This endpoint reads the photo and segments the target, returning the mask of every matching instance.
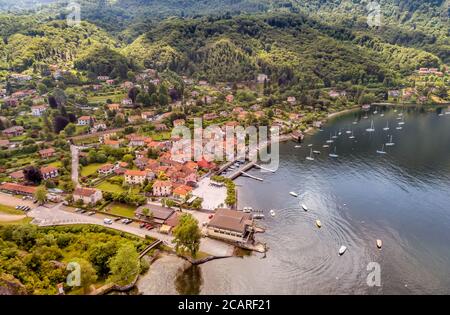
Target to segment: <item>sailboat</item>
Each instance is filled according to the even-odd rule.
[[[330,139],[325,142],[328,143],[333,143],[334,141],[333,139],[332,141],[332,136],[330,132]]]
[[[396,144],[394,143],[393,142],[393,137],[394,136],[390,135],[390,139],[389,142],[386,143],[386,146],[393,146]]]
[[[375,131],[373,119],[371,122],[371,127],[366,129],[367,132],[374,132]]]
[[[307,155],[306,160],[314,161],[313,152],[312,148],[311,147],[310,156],[308,156]]]
[[[337,158],[338,156],[336,153],[336,145],[334,148],[334,153],[331,153],[330,152],[329,157]]]
[[[386,150],[385,152],[384,149],[385,145],[383,143],[382,148],[383,149],[379,150],[375,151],[379,154],[386,154]]]
[[[351,136],[349,136],[349,139],[355,139],[355,137],[352,129],[351,134]]]
[[[402,119],[399,123],[398,121],[398,125],[404,125],[405,123],[403,117]]]
[[[331,137],[334,139],[335,139],[339,136],[337,136],[337,132],[336,131],[334,136]]]
[[[342,133],[340,128],[338,133],[339,137]]]
[[[387,121],[387,123],[386,127],[383,128],[384,131],[386,131],[390,129],[389,126],[389,121]]]

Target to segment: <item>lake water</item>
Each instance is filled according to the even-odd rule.
[[[269,250],[265,258],[258,254],[247,257],[211,261],[199,267],[202,274],[187,278],[202,284],[196,286],[200,294],[377,294],[450,293],[450,115],[438,115],[439,110],[378,108],[378,114],[368,113],[368,118],[361,112],[346,114],[331,121],[319,132],[306,138],[301,148],[295,148],[296,142],[280,143],[280,165],[276,173],[261,173],[257,168],[249,172],[264,179],[263,183],[241,176],[236,182],[239,186],[239,207],[249,206],[264,210],[267,218],[259,224],[267,228],[266,233],[258,235],[258,239],[267,242]],[[371,261],[380,265],[381,286],[367,286],[369,272],[366,268]],[[313,144],[312,149],[322,151],[312,162],[304,159],[311,153],[308,144]],[[322,147],[328,138],[342,131],[328,149]],[[395,146],[383,148],[386,154],[377,153],[389,139],[390,134]],[[403,129],[397,131],[398,117],[402,112],[404,119]],[[347,252],[339,257],[338,250],[341,245],[347,246]],[[335,146],[339,157],[334,159],[328,156]],[[299,207],[300,202],[306,204],[310,209],[307,213]],[[384,242],[381,250],[376,247],[376,238]],[[288,195],[291,190],[299,194],[298,199]],[[373,119],[375,132],[367,132]],[[276,216],[272,217],[267,213],[271,209],[276,209]],[[314,225],[317,219],[323,224],[321,230]],[[350,139],[347,130],[353,130],[355,139]],[[389,121],[390,130],[384,130]]]

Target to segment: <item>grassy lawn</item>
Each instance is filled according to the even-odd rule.
[[[81,176],[85,177],[95,173],[100,166],[104,164],[100,163],[94,163],[86,166],[82,167],[81,172]]]
[[[20,224],[22,225],[29,224],[33,219],[29,217],[28,217],[21,219],[21,220],[5,222],[0,221],[0,225],[15,225]]]
[[[166,132],[152,133],[149,134],[149,136],[155,141],[169,140],[171,137],[171,132],[169,131]]]
[[[62,162],[58,160],[59,161],[55,161],[47,165],[50,166],[58,168],[61,168],[62,166]]]
[[[134,211],[135,211],[137,207],[136,206],[119,203],[114,202],[110,204],[107,208],[107,213],[109,213],[126,217],[134,218]]]
[[[13,207],[8,206],[0,204],[0,213],[6,214],[17,215],[23,215],[24,213],[23,211],[17,210]]]
[[[117,193],[121,193],[125,191],[120,185],[110,183],[105,180],[106,181],[104,181],[95,187],[101,190],[106,192]]]
[[[119,94],[115,93],[117,94],[112,94],[93,96],[89,96],[88,98],[88,102],[91,103],[106,103],[107,100],[111,98],[112,102],[118,103],[126,96],[123,94]]]

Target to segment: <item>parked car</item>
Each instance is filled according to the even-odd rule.
[[[80,212],[83,210],[81,208],[77,208],[76,207],[75,212]]]
[[[119,217],[117,217],[113,220],[116,222],[122,219]]]
[[[84,214],[85,213],[88,211],[84,209],[81,209],[80,213]]]
[[[106,218],[103,220],[104,224],[110,225],[114,222],[110,219]]]
[[[95,211],[91,211],[86,214],[89,216],[95,215],[96,212]]]
[[[140,223],[139,227],[141,228],[141,229],[146,227],[146,224],[144,223]]]
[[[213,214],[211,214],[207,217],[210,219],[212,219],[213,218]]]

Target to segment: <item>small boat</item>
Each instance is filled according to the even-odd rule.
[[[289,194],[295,197],[298,197],[298,194],[294,192],[290,192]]]
[[[353,132],[351,130],[347,130],[346,133],[347,134],[351,134]]]
[[[342,132],[340,128],[338,134],[339,136],[342,135]]]
[[[358,122],[359,121],[353,121],[352,124],[356,125]]]
[[[394,146],[395,144],[394,142],[393,144],[393,139],[392,135],[390,135],[390,138],[389,142],[386,143],[386,146]]]
[[[403,127],[400,126],[396,127],[396,130],[402,130],[402,128]]]
[[[274,210],[270,210],[270,214],[273,218],[275,215],[275,211]]]
[[[378,115],[378,111],[376,110],[372,113],[376,115],[377,113]]]
[[[335,139],[339,136],[337,136],[337,132],[336,131],[334,136],[331,137],[334,139]]]
[[[323,147],[324,148],[329,148],[329,145],[328,144],[324,144]]]
[[[394,109],[394,112],[397,112],[397,109]]]
[[[306,157],[306,160],[313,161],[314,161],[313,152],[311,147],[310,155]]]
[[[368,119],[368,116],[366,115],[362,118],[364,119]]]
[[[382,245],[382,241],[379,239],[377,239],[376,242],[377,247],[380,249],[381,249]]]
[[[374,132],[375,131],[373,119],[371,122],[371,127],[366,129],[367,132]]]
[[[295,145],[294,148],[301,148],[301,145]]]
[[[248,207],[248,209],[251,213],[252,212],[254,211],[252,207]]]
[[[304,211],[308,211],[308,209],[306,205],[305,204],[301,204],[301,206]]]
[[[257,213],[259,214],[254,214],[252,215],[254,219],[264,219],[265,218],[264,214],[261,214]]]
[[[384,151],[384,145],[383,143],[382,148],[381,150],[377,150],[376,153],[381,154],[386,154],[386,151]]]
[[[439,116],[444,116],[444,114],[442,112],[437,115]]]
[[[317,227],[320,228],[321,228],[322,225],[321,224],[320,220],[316,220],[315,222]]]
[[[403,119],[402,121],[398,122],[398,125],[404,125],[405,123]]]
[[[329,157],[336,158],[339,156],[336,154],[336,147],[334,147],[334,153],[330,153],[329,156]]]
[[[379,117],[384,117],[386,115],[383,113],[379,115],[381,116]]]
[[[330,132],[330,139],[325,142],[328,143],[333,143],[334,141],[333,139],[332,141],[332,136]]]
[[[318,155],[322,153],[321,152],[317,150],[313,150],[313,153]]]
[[[446,110],[445,115],[450,115],[450,111],[447,111]]]
[[[251,212],[249,208],[250,207],[244,207],[243,210],[244,213],[250,213]]]
[[[346,252],[347,248],[346,246],[341,246],[339,250],[339,255],[342,255]]]
[[[388,131],[390,129],[389,126],[389,122],[388,120],[386,127],[383,128],[384,131]]]
[[[308,147],[312,147],[314,145],[312,144],[308,144]]]

